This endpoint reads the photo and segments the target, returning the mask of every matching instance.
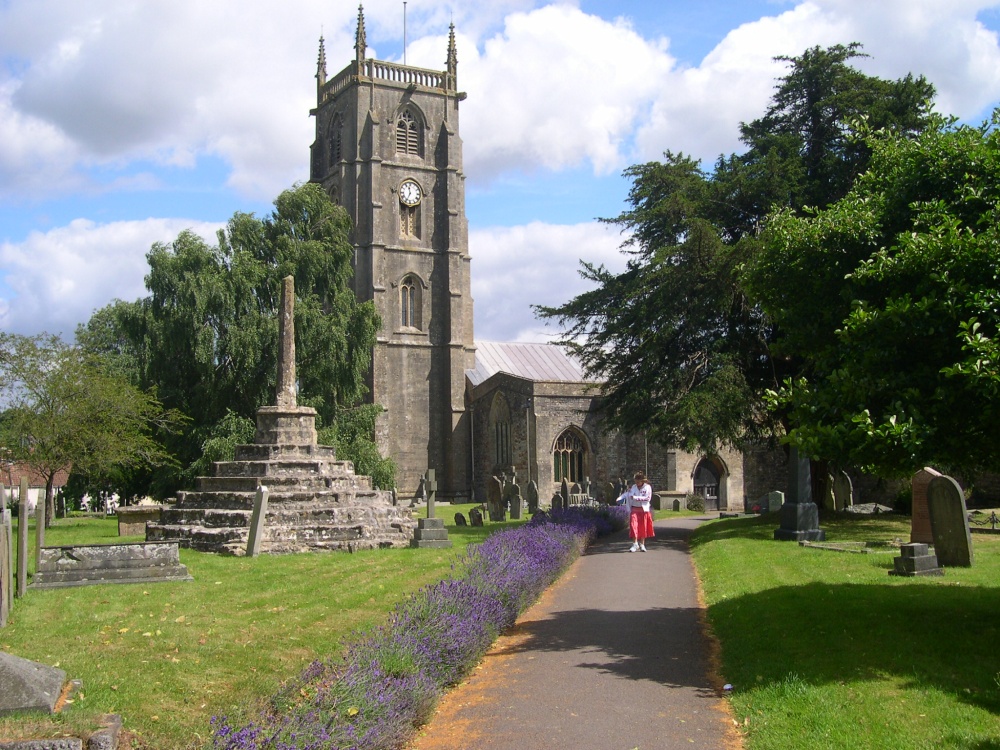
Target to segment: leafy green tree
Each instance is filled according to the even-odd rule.
[[[969,127],[942,120],[913,140],[896,134],[873,134],[867,141],[874,151],[870,166],[847,197],[815,215],[797,216],[786,209],[771,221],[764,247],[747,270],[746,279],[769,316],[785,332],[782,347],[794,351],[804,364],[794,379],[787,380],[774,398],[777,406],[790,410],[795,426],[790,438],[808,453],[886,473],[907,474],[927,464],[961,470],[1000,469],[1000,270],[1000,137],[997,115],[990,126]]]
[[[685,155],[666,152],[663,161],[633,166],[624,173],[633,180],[626,210],[611,222],[627,233],[625,249],[631,254],[625,272],[617,274],[583,262],[581,274],[595,287],[561,306],[536,308],[540,316],[558,321],[565,329],[561,341],[579,356],[589,374],[603,380],[608,424],[630,432],[645,430],[654,440],[713,451],[720,443],[741,444],[786,428],[787,414],[766,409],[764,394],[795,373],[799,365],[792,348],[773,352],[783,335],[747,292],[739,270],[758,253],[760,232],[771,209],[781,206],[797,214],[809,205],[823,207],[841,198],[868,163],[869,147],[853,137],[866,121],[907,135],[919,130],[928,120],[933,89],[922,77],[887,81],[865,75],[848,64],[861,54],[859,44],[821,49],[813,48],[796,58],[780,58],[789,63],[790,72],[779,81],[772,103],[762,118],[740,126],[746,153],[719,158],[711,174]]]
[[[349,217],[315,184],[304,184],[281,193],[271,214],[263,218],[238,212],[219,233],[216,246],[189,232],[182,232],[171,244],[155,244],[149,253],[148,296],[133,303],[117,302],[99,311],[78,334],[80,342],[109,359],[120,371],[131,372],[142,387],[155,386],[164,403],[193,417],[190,429],[171,443],[188,472],[166,471],[150,479],[152,495],[171,495],[193,472],[207,467],[201,457],[239,433],[237,418],[253,420],[258,407],[274,403],[278,341],[277,317],[282,278],[292,274],[296,282],[295,326],[299,404],[316,407],[321,426],[335,425],[342,411],[356,405],[364,395],[371,354],[380,321],[372,302],[358,303],[351,288],[353,247],[349,240]]]
[[[0,334],[0,397],[7,406],[0,428],[0,435],[8,457],[31,467],[46,480],[46,524],[50,523],[54,513],[53,480],[60,471],[72,469],[81,474],[98,474],[119,468],[171,464],[172,458],[154,438],[154,430],[163,433],[178,429],[183,421],[177,412],[165,410],[151,393],[142,391],[103,369],[98,362],[78,348],[69,346],[56,337],[43,334],[34,337]]]

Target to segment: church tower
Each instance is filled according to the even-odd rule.
[[[373,300],[382,320],[369,380],[370,399],[384,407],[376,436],[380,449],[397,463],[397,486],[401,500],[419,495],[421,477],[427,469],[435,469],[439,500],[465,501],[470,498],[471,431],[465,407],[465,371],[475,366],[468,230],[465,214],[461,140],[459,136],[459,104],[466,96],[457,90],[457,59],[453,24],[450,30],[445,71],[434,71],[367,58],[363,9],[359,7],[354,60],[333,78],[327,79],[324,42],[320,40],[317,76],[316,135],[311,151],[311,181],[321,184],[335,201],[346,209],[353,220],[355,291],[360,301]]]

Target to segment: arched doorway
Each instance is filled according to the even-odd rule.
[[[725,468],[716,457],[706,457],[701,460],[695,468],[693,481],[695,494],[705,497],[705,510],[719,510],[721,505],[725,503],[726,489],[725,485],[726,473]]]

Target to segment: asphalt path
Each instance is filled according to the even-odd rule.
[[[624,532],[596,542],[540,600],[521,617],[512,632],[502,637],[467,681],[449,693],[412,746],[413,750],[456,750],[467,748],[498,750],[550,749],[585,750],[671,750],[675,748],[740,748],[739,740],[720,694],[722,688],[712,670],[712,645],[704,634],[696,579],[686,540],[702,518],[678,518],[655,522],[656,540],[647,540],[647,552],[628,553],[630,542]]]

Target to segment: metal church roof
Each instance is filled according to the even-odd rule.
[[[476,341],[476,368],[466,371],[467,376],[473,386],[477,386],[498,372],[503,372],[529,380],[545,382],[596,382],[591,378],[586,377],[580,364],[563,348],[557,345],[541,343],[489,342]]]

